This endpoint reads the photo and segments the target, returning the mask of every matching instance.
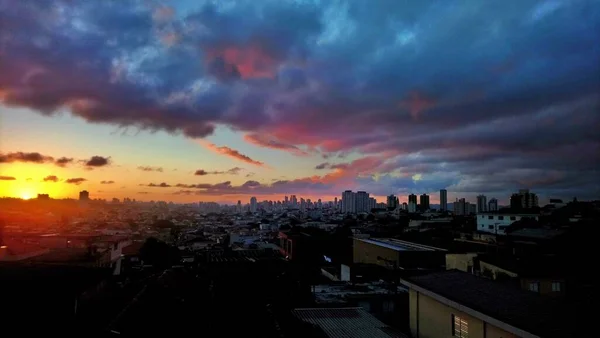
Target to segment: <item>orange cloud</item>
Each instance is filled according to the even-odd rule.
[[[218,146],[212,143],[208,142],[201,142],[202,145],[215,152],[253,165],[264,167],[268,167],[264,163],[253,159],[246,155],[242,154],[238,151],[229,147],[223,146]]]

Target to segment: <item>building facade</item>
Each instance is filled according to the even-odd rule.
[[[447,190],[445,189],[441,189],[440,192],[440,210],[442,211],[446,211],[448,210],[447,203]]]
[[[429,195],[425,194],[421,194],[419,200],[420,204],[419,205],[419,209],[422,211],[426,211],[430,209],[430,200]]]
[[[504,213],[495,213],[490,212],[486,213],[477,215],[477,230],[480,231],[487,232],[499,235],[505,235],[505,229],[513,223],[520,220],[524,218],[530,218],[538,220],[539,216],[538,214]]]
[[[478,195],[477,198],[477,213],[487,212],[487,197],[484,195]]]
[[[488,203],[488,211],[493,212],[498,211],[498,200],[495,198],[491,198]]]
[[[347,190],[342,193],[342,212],[345,213],[355,213],[356,211],[355,199],[355,195],[351,190]]]

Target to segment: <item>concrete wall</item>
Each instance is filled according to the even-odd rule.
[[[409,313],[410,311],[409,320],[411,333],[414,338],[449,338],[453,336],[452,327],[452,315],[461,317],[467,321],[468,325],[468,338],[517,338],[517,336],[503,330],[458,310],[441,303],[432,298],[417,292],[411,289],[409,292]]]
[[[368,243],[355,239],[354,238],[353,245],[353,262],[356,263],[375,264],[383,266],[389,268],[393,267],[390,262],[399,262],[399,255],[398,251],[380,246]],[[386,260],[378,260],[378,256],[383,258]]]
[[[455,269],[465,272],[472,273],[474,265],[473,258],[477,257],[477,253],[469,253],[465,254],[446,254],[446,270]],[[471,267],[471,271],[469,271],[469,267]]]

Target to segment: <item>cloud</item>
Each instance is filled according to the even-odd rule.
[[[26,107],[46,116],[66,111],[89,122],[179,134],[195,139],[211,135],[219,125],[244,134],[251,144],[298,154],[320,154],[329,161],[340,156],[385,158],[377,174],[405,187],[395,186],[389,189],[417,189],[410,180],[391,180],[420,171],[427,182],[451,183],[458,189],[488,189],[480,176],[493,172],[504,180],[505,192],[519,184],[531,184],[543,194],[600,194],[597,184],[598,151],[598,96],[600,65],[599,29],[600,5],[593,0],[502,3],[467,0],[458,8],[440,0],[407,2],[315,1],[236,1],[228,5],[204,4],[180,12],[168,6],[142,6],[105,1],[75,2],[52,2],[18,1],[0,10],[0,100],[4,105]],[[353,187],[373,183],[363,180],[371,168],[352,178],[353,169],[340,165],[324,175]],[[534,180],[523,169],[539,170],[542,163],[550,171],[557,171],[555,180],[565,182],[579,172],[578,184],[569,190],[547,180]],[[264,164],[232,149],[214,146],[214,151],[260,167]],[[0,154],[0,162],[50,163],[46,157],[9,157]],[[460,183],[445,179],[450,172]]]
[[[317,164],[319,165],[315,166],[315,169],[319,170],[326,169],[330,168],[331,165],[329,163],[325,162],[326,163]]]
[[[242,168],[238,167],[234,167],[226,171],[208,171],[201,169],[196,170],[194,174],[194,175],[198,176],[213,175],[227,174],[234,175],[238,175],[240,171],[245,170]]]
[[[161,167],[143,166],[138,166],[137,169],[143,171],[149,172],[153,171],[158,172],[163,172],[163,168]]]
[[[137,194],[146,195],[146,194],[150,194],[150,192],[140,191],[142,192],[137,192]]]
[[[113,184],[116,182],[111,180],[107,181],[104,180],[99,183],[101,184]]]
[[[62,157],[57,159],[56,158],[55,164],[60,167],[64,167],[69,164],[70,164],[75,160],[72,158]]]
[[[11,176],[0,176],[0,181],[3,180],[9,181],[12,180],[16,180],[16,178]]]
[[[59,180],[59,178],[57,176],[53,175],[48,175],[50,176],[46,176],[43,180],[43,182],[58,182]],[[74,183],[72,182],[67,182],[70,183]]]
[[[157,187],[162,188],[171,187],[171,185],[166,184],[168,183],[163,182],[158,184],[150,183],[145,186],[152,187]]]
[[[43,155],[37,152],[26,153],[24,152],[14,152],[12,153],[0,153],[0,163],[11,163],[16,162],[43,163],[52,162],[54,159],[50,156]]]
[[[258,146],[263,147],[280,150],[287,151],[297,156],[307,156],[309,155],[306,151],[302,150],[296,146],[291,144],[284,143],[279,141],[273,137],[268,137],[264,135],[258,134],[246,134],[243,139],[250,143]]]
[[[218,146],[212,143],[206,142],[202,142],[207,148],[215,152],[235,159],[243,162],[257,166],[265,166],[264,163],[253,159],[246,155],[242,154],[238,151],[229,147],[223,146]]]
[[[64,181],[65,183],[79,185],[84,182],[88,180],[84,178],[71,178]]]
[[[106,166],[110,164],[110,157],[94,156],[93,155],[90,159],[85,161],[85,165],[89,167],[99,167]]]

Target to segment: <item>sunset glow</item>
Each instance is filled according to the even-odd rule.
[[[92,199],[133,198],[141,200],[248,202],[252,195],[261,200],[280,199],[291,194],[313,199],[339,197],[343,190],[365,190],[382,202],[385,196],[430,193],[443,189],[469,199],[482,192],[504,197],[523,187],[535,190],[542,200],[551,198],[593,197],[599,195],[598,94],[600,66],[600,37],[594,23],[599,11],[584,1],[559,1],[549,8],[541,3],[520,2],[502,7],[476,1],[450,5],[443,1],[388,2],[368,7],[361,2],[257,1],[220,5],[181,0],[160,5],[156,2],[60,2],[54,5],[22,1],[0,8],[0,22],[7,23],[0,34],[0,195],[25,199],[48,193],[53,198],[77,198],[80,190],[88,190]],[[589,13],[590,20],[580,20],[581,12]]]

